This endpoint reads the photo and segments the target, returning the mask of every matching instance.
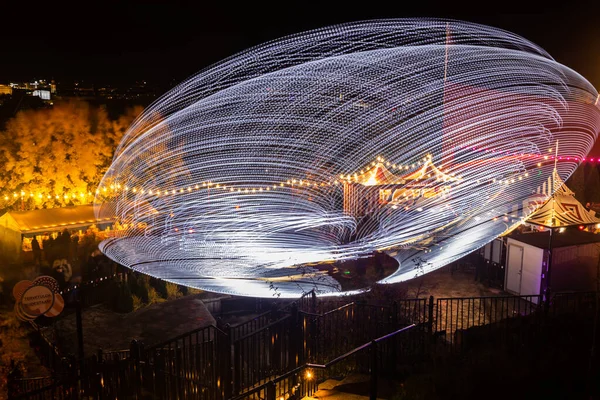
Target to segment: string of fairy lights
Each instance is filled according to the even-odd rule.
[[[414,162],[404,165],[397,165],[381,156],[378,157],[359,171],[342,174],[336,179],[325,182],[318,182],[295,177],[271,186],[259,187],[238,187],[234,185],[228,186],[212,182],[201,182],[182,188],[170,188],[162,190],[157,188],[146,190],[142,187],[138,188],[114,183],[107,186],[100,187],[93,191],[81,191],[65,192],[61,195],[55,194],[53,190],[31,191],[15,191],[10,194],[4,194],[2,198],[7,202],[31,198],[35,200],[56,200],[68,202],[74,200],[81,202],[92,202],[96,196],[113,196],[123,192],[134,194],[139,194],[157,197],[187,193],[200,190],[201,188],[218,189],[234,193],[250,194],[259,192],[298,187],[321,187],[342,184],[346,182],[356,182],[364,180],[365,176],[369,175],[378,164],[384,165],[395,173],[405,173],[420,167],[432,157],[429,153],[428,155]],[[494,154],[498,156],[540,159],[535,166],[541,167],[543,163],[549,162],[554,163],[555,156],[551,154],[535,154],[509,153],[503,154],[492,149],[481,149],[473,147],[470,151]],[[521,174],[516,174],[505,179],[489,178],[488,182],[508,185],[529,177],[529,171]],[[600,158],[582,158],[563,156],[558,156],[556,161],[574,161],[579,163],[600,161]],[[446,170],[445,172],[455,178],[456,173]],[[549,148],[548,153],[552,152],[553,148]]]
[[[381,280],[384,284],[409,279],[442,266],[470,252],[520,223],[554,191],[553,174],[565,181],[581,162],[595,162],[587,156],[600,131],[600,113],[597,90],[576,72],[556,62],[542,48],[512,33],[476,24],[433,19],[396,19],[346,24],[302,33],[261,45],[231,57],[184,81],[145,110],[126,133],[96,194],[97,217],[115,215],[129,228],[101,244],[102,251],[120,264],[162,279],[207,290],[240,295],[293,297],[314,289],[323,295],[343,292],[341,283],[321,268],[322,263],[347,261],[381,251],[398,260],[399,270]]]

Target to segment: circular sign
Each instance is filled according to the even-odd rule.
[[[21,310],[26,315],[34,318],[43,314],[50,310],[52,308],[54,301],[54,295],[51,289],[45,286],[32,286],[23,293],[21,300]]]
[[[19,282],[14,286],[13,290],[13,294],[14,298],[18,301],[20,300],[22,295],[27,289],[33,285],[33,282],[28,280],[24,280]]]

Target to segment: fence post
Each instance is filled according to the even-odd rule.
[[[268,384],[266,390],[266,400],[276,400],[276,386],[275,382],[271,380]]]
[[[314,314],[315,313],[317,313],[317,299],[316,294],[314,288],[311,292],[311,310],[310,312]]]
[[[433,335],[433,324],[434,304],[434,297],[430,295],[429,299],[428,310],[428,331],[429,335]]]
[[[296,368],[299,364],[301,362],[300,357],[303,342],[301,329],[302,329],[299,319],[298,305],[294,302],[291,308],[291,319],[290,340],[289,353],[288,359],[291,360],[291,368]]]
[[[378,383],[377,380],[378,376],[377,366],[378,362],[377,349],[377,343],[374,339],[371,343],[370,352],[371,350],[371,360],[370,383],[370,400],[377,400],[377,387]]]
[[[224,353],[221,358],[225,361],[223,367],[221,370],[223,374],[223,388],[224,398],[227,399],[231,398],[233,395],[233,385],[234,351],[233,347],[234,345],[232,337],[232,330],[230,325],[226,324],[224,327],[225,337],[225,343],[223,349]]]
[[[80,362],[82,362],[84,358],[84,343],[83,339],[82,316],[82,304],[81,293],[82,291],[80,287],[80,298],[76,302],[76,325],[78,345],[78,357]]]
[[[130,344],[130,352],[131,358],[133,362],[133,375],[134,389],[136,398],[140,398],[142,390],[141,389],[141,379],[140,362],[142,354],[142,345],[134,339]]]

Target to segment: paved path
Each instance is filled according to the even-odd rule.
[[[369,400],[369,376],[361,374],[353,374],[341,380],[330,379],[320,384],[319,385],[319,390],[311,396],[304,397],[303,400]],[[378,395],[377,399],[386,400],[392,398],[395,393],[395,385],[385,380],[380,379],[378,387]]]

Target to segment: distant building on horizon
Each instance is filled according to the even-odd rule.
[[[13,89],[10,85],[6,85],[0,84],[0,95],[12,95],[13,91]]]

